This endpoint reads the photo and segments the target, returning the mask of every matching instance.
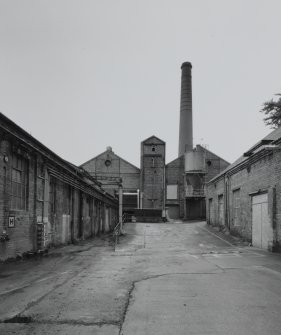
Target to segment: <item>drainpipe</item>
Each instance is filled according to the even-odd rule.
[[[164,160],[164,165],[163,170],[164,168],[163,175],[163,198],[162,215],[162,220],[164,221],[166,218],[166,175],[165,166],[165,162]]]
[[[137,207],[139,210],[140,206],[140,191],[141,190],[137,189]]]
[[[120,230],[122,233],[123,224],[122,216],[123,212],[122,214],[123,208],[122,210],[123,204],[123,192],[121,184],[119,187],[119,218]]]
[[[225,189],[224,188],[225,200],[225,204],[224,208],[225,212],[225,219],[227,228],[230,230],[230,226],[229,209],[229,196],[228,192],[229,186],[229,179],[228,175],[225,175],[224,179],[224,183]]]

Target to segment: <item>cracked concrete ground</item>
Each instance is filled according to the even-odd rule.
[[[55,250],[47,258],[10,264],[0,265],[0,334],[69,334],[128,335],[175,334],[179,335],[194,334],[275,334],[280,332],[281,324],[279,313],[281,302],[280,294],[281,264],[280,255],[272,254],[246,246],[237,239],[219,234],[202,222],[197,223],[151,224],[144,223],[130,224],[125,225],[126,236],[120,237],[120,243],[115,250],[109,239],[87,241],[77,246],[69,246]]]

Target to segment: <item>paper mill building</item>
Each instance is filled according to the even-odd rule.
[[[113,152],[111,146],[104,152],[81,165],[89,174],[103,183],[103,187],[113,195],[118,193],[117,182],[122,179],[123,187],[124,211],[131,214],[143,212],[140,216],[144,219],[146,214],[151,216],[153,212],[164,213],[168,219],[194,219],[205,218],[206,213],[205,198],[205,183],[224,170],[230,164],[223,159],[200,145],[193,146],[192,101],[192,80],[191,76],[192,64],[186,61],[181,67],[181,91],[179,137],[179,148],[178,157],[170,163],[166,163],[166,143],[154,135],[141,142],[140,155],[140,168],[130,163]]]

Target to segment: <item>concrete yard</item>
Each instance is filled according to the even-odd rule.
[[[0,335],[26,334],[54,334],[141,335],[186,335],[190,334],[227,335],[275,335],[281,333],[281,258],[280,254],[273,254],[251,247],[232,237],[221,234],[209,227],[204,222],[180,223],[165,224],[129,223],[125,225],[126,235],[120,238],[120,243],[114,251],[114,244],[109,237],[86,241],[78,245],[72,245],[52,250],[47,257],[5,264],[0,264]]]

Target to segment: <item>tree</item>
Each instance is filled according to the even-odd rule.
[[[281,124],[281,94],[277,94],[275,95],[280,96],[275,102],[272,98],[270,101],[264,103],[262,108],[260,112],[264,113],[265,117],[263,120],[264,120],[265,124],[270,126],[272,128],[278,128]]]

